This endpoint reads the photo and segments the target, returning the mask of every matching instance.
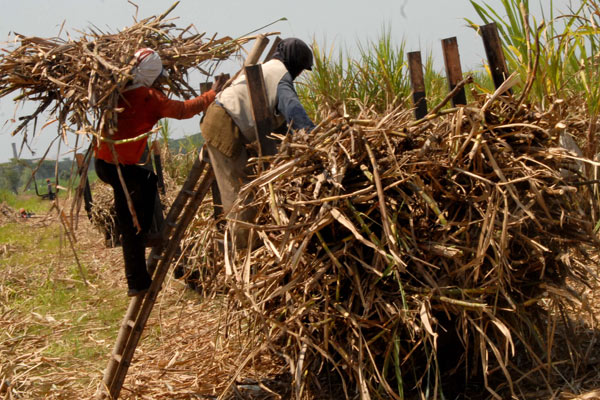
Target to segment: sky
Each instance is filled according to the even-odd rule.
[[[440,40],[453,36],[457,37],[463,70],[478,69],[485,61],[485,54],[481,40],[463,19],[468,18],[477,23],[481,22],[469,0],[304,0],[300,2],[288,0],[182,0],[170,15],[178,18],[173,22],[182,28],[193,23],[197,29],[210,35],[238,37],[284,17],[288,20],[276,23],[260,32],[279,31],[281,37],[297,37],[309,43],[314,42],[329,49],[346,49],[351,53],[356,51],[356,44],[378,39],[384,27],[389,28],[393,39],[398,44],[404,39],[407,51],[421,50],[424,54],[431,51],[438,69],[443,70]],[[170,0],[1,0],[0,22],[0,47],[5,47],[14,32],[27,36],[56,37],[64,21],[63,38],[66,31],[76,40],[80,32],[93,25],[112,32],[133,24],[137,12],[138,19],[162,13],[175,2]],[[23,135],[10,136],[16,124],[10,121],[16,116],[27,115],[36,105],[28,105],[18,110],[11,98],[0,99],[0,162],[6,162],[13,156],[11,143],[15,143],[20,150]],[[56,128],[47,128],[29,140],[35,156],[25,147],[21,154],[22,159],[42,156],[56,135]],[[175,139],[198,132],[198,118],[184,121],[169,120],[172,135]],[[70,157],[75,141],[74,136],[69,136],[58,150],[56,143],[47,155],[49,159]],[[571,0],[554,0],[554,9],[565,10]],[[478,0],[489,4],[502,14],[501,0]],[[230,72],[238,66],[228,65],[223,72]],[[550,3],[546,0],[540,0],[543,4]],[[38,121],[38,128],[44,121]]]

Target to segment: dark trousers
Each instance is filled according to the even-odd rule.
[[[122,245],[126,278],[129,289],[141,290],[150,287],[151,278],[146,269],[145,250],[145,240],[152,223],[155,199],[157,194],[157,178],[154,173],[142,167],[135,165],[120,165],[120,169],[135,210],[142,231],[137,231],[127,204],[126,196],[119,178],[116,166],[96,158],[95,165],[97,176],[104,182],[112,186],[114,193],[115,210],[117,215],[117,224],[122,234]]]

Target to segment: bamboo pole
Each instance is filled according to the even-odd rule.
[[[211,169],[209,167],[190,201],[175,230],[156,269],[151,285],[147,293],[144,297],[139,313],[129,334],[127,342],[124,348],[112,381],[109,387],[111,398],[118,398],[121,389],[124,381],[131,361],[155,302],[165,277],[169,268],[170,263],[178,250],[178,245],[190,222],[196,213],[196,211],[211,186],[214,176]]]
[[[265,155],[271,155],[275,154],[277,150],[274,141],[269,139],[268,136],[272,129],[271,114],[268,107],[268,103],[262,71],[260,63],[255,65],[247,66],[244,69],[246,77],[247,87],[251,103],[252,113],[255,124],[254,130],[258,147],[258,154],[260,159]],[[262,160],[259,163],[259,171],[263,171]]]

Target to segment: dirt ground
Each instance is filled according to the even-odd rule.
[[[56,212],[25,220],[5,218],[1,228],[9,226],[27,236],[31,247],[11,241],[0,245],[0,321],[3,327],[0,336],[0,399],[59,399],[92,398],[100,382],[115,340],[119,324],[128,302],[122,266],[121,247],[106,248],[103,235],[91,226],[83,212],[77,222],[75,250],[89,285],[85,285],[79,274],[77,263]],[[236,321],[228,320],[227,301],[224,295],[206,299],[169,274],[136,353],[121,394],[122,399],[141,399],[290,398],[290,374],[282,360],[261,349],[245,347],[245,332]],[[595,336],[596,326],[593,318],[574,309],[565,311],[565,326],[556,326],[557,332],[563,331],[587,350],[585,360],[575,358],[574,353],[565,341],[556,344],[562,350],[552,366],[563,375],[564,380],[539,387],[532,385],[530,391],[519,393],[519,398],[538,399],[600,399],[600,348]],[[36,299],[42,278],[46,281],[42,286],[57,294],[59,284],[77,293],[70,300],[69,309],[55,315],[43,307],[42,301]],[[600,292],[591,288],[574,288],[584,293],[584,306],[592,309],[595,316],[600,315]],[[330,379],[325,379],[321,387],[310,394],[310,398],[332,398],[336,390]],[[52,262],[39,250],[44,242],[58,239],[58,246],[49,250],[59,251]],[[489,394],[480,388],[479,393],[455,398],[489,398]],[[61,352],[55,349],[57,342],[72,347]],[[29,297],[36,306],[27,308]],[[28,277],[18,271],[28,270]]]
[[[0,337],[0,399],[59,399],[92,398],[100,381],[114,344],[119,325],[128,303],[120,247],[106,249],[103,236],[92,227],[83,213],[78,220],[75,247],[78,259],[84,269],[88,287],[83,284],[69,243],[55,212],[28,219],[8,219],[1,227],[9,225],[28,236],[29,247],[9,240],[0,246],[0,271],[4,275],[0,282],[0,323],[4,327]],[[268,387],[260,388],[257,381],[282,374],[282,366],[266,354],[258,353],[250,360],[246,359],[250,351],[239,347],[235,329],[225,329],[227,303],[221,298],[204,299],[170,274],[160,295],[135,356],[120,398],[172,399],[215,398],[229,386],[239,384],[234,392],[254,391],[263,393]],[[53,314],[41,305],[29,309],[21,305],[37,296],[36,287],[47,273],[52,275],[43,286],[66,282],[78,288],[68,310]],[[44,242],[59,237],[55,261],[50,268],[40,249]],[[56,355],[52,344],[68,342],[75,348]],[[102,313],[113,313],[112,326],[107,325],[107,319]],[[91,352],[78,351],[77,346],[93,348]],[[79,340],[72,340],[72,335],[80,335]],[[15,261],[16,253],[23,255]],[[35,304],[44,301],[31,300]]]

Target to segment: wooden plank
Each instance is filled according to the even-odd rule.
[[[244,67],[247,66],[252,65],[258,62],[258,60],[264,51],[270,40],[265,36],[261,34],[256,39],[255,43],[247,57],[244,63]]]
[[[443,55],[450,92],[457,86],[457,84],[463,80],[463,75],[460,60],[460,56],[458,48],[457,37],[450,37],[442,40]],[[463,86],[451,100],[454,107],[458,105],[466,105],[466,94]]]
[[[202,94],[208,91],[212,88],[213,82],[201,82],[200,85],[200,93]]]
[[[245,69],[246,80],[252,108],[252,113],[255,123],[255,130],[258,146],[259,157],[266,155],[275,155],[277,151],[276,141],[268,138],[268,136],[272,131],[272,116],[268,106],[268,102],[265,88],[264,79],[262,72],[262,68],[260,64],[255,65],[247,66],[243,69]],[[259,162],[259,168],[262,168]]]
[[[420,119],[426,116],[428,111],[427,110],[426,94],[422,60],[420,51],[408,52],[409,68],[410,76],[413,92],[413,104],[415,108],[414,112],[416,119]]]
[[[277,49],[278,44],[283,40],[278,36],[274,39],[274,41],[269,51],[265,57],[263,63],[267,62],[267,61],[271,60]]]
[[[122,322],[108,365],[104,372],[103,381],[96,393],[95,398],[99,400],[104,399],[107,395],[107,390],[110,386],[116,372],[119,364],[122,359],[121,355],[131,331],[131,329],[128,324],[128,321],[136,318],[139,312],[140,307],[142,303],[142,297],[138,296],[132,298]]]
[[[256,39],[253,47],[244,62],[243,67],[250,65],[256,64],[259,60],[259,59],[267,45],[269,41],[267,37],[263,35],[259,35]],[[223,88],[224,89],[231,85],[231,83],[245,70],[242,68],[232,77],[226,82]]]
[[[200,93],[203,94],[212,89],[214,82],[201,82],[199,86],[200,90]],[[231,79],[230,74],[223,74],[227,80]]]
[[[509,74],[504,55],[501,41],[496,23],[490,23],[480,27],[484,46],[489,65],[494,83],[496,89],[500,87],[510,74]]]

